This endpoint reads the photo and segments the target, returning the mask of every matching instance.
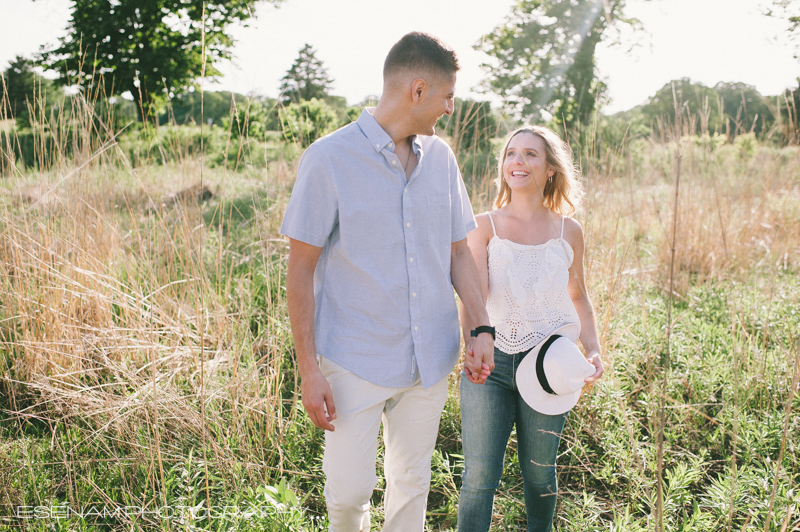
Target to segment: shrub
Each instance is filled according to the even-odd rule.
[[[279,111],[284,138],[288,141],[297,143],[304,147],[309,145],[319,138],[334,131],[339,123],[336,112],[322,100],[313,98],[309,100],[290,104]]]
[[[735,140],[734,143],[739,159],[743,161],[749,161],[755,153],[757,143],[755,133],[747,133],[738,135]]]
[[[267,111],[262,103],[254,99],[249,102],[237,105],[235,112],[231,112],[230,116],[223,118],[223,128],[230,131],[232,139],[248,138],[262,139],[267,128],[268,115]]]

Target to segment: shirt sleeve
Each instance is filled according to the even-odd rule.
[[[304,153],[298,165],[297,178],[284,217],[280,233],[290,238],[323,248],[338,222],[338,198],[330,167],[329,157],[319,145],[312,144]]]
[[[452,221],[451,225],[452,231],[451,242],[457,242],[466,238],[468,233],[477,227],[469,197],[455,157],[451,151],[450,156],[450,169],[451,209]]]

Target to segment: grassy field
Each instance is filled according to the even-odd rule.
[[[223,159],[202,160],[166,130],[158,142],[143,136],[116,144],[102,134],[74,140],[68,156],[52,158],[52,167],[41,171],[5,164],[0,190],[0,530],[326,530],[321,469],[323,433],[311,425],[300,406],[284,286],[287,244],[277,231],[291,191],[299,149],[290,146],[228,140]],[[617,147],[585,145],[579,151],[588,196],[579,217],[587,238],[587,276],[605,351],[607,374],[583,398],[570,417],[560,449],[556,529],[633,531],[670,531],[800,530],[800,401],[797,395],[800,358],[800,149],[776,148],[745,138],[724,145],[712,139],[674,135],[671,142],[632,141]],[[428,523],[431,530],[454,530],[462,466],[457,377],[454,373],[434,459]],[[495,530],[523,530],[525,513],[513,436],[494,516]],[[458,153],[476,212],[487,210],[493,195],[489,155]],[[374,522],[382,522],[382,490],[374,495]]]

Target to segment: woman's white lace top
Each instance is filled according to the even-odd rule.
[[[574,306],[568,294],[569,269],[573,260],[573,249],[563,238],[564,221],[562,216],[561,236],[540,245],[523,245],[497,237],[493,219],[489,215],[494,235],[488,245],[489,292],[487,306],[490,322],[496,329],[495,346],[505,353],[518,353],[534,347],[560,327],[567,324],[575,324],[573,341],[577,341],[580,331],[580,321]]]

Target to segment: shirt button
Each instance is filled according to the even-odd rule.
[[[397,160],[396,162],[396,160],[392,160],[392,164],[391,162],[392,165],[396,165]]]
[[[406,226],[408,228],[412,225],[409,223],[407,223]]]
[[[406,194],[407,193],[407,189],[404,189],[403,194]]]
[[[416,331],[418,331],[419,327],[417,326],[415,326],[414,329]]]
[[[391,142],[386,145],[390,148],[394,146],[393,145]]]
[[[411,256],[409,259],[409,262],[413,262],[414,260],[413,256],[412,258]]]
[[[417,295],[416,291],[415,293],[414,291],[412,294],[412,298],[413,297],[415,298]]]
[[[380,148],[380,144],[376,144],[376,148],[380,149],[378,148]]]

